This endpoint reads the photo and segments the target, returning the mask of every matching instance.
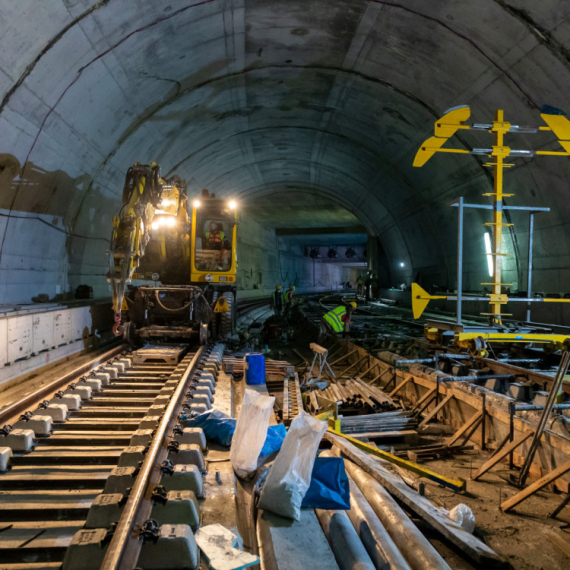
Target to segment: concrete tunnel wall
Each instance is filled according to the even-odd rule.
[[[219,196],[236,197],[245,203],[275,190],[291,188],[320,193],[352,212],[383,247],[391,285],[418,277],[422,283],[455,286],[456,212],[448,204],[459,195],[480,203],[492,187],[492,174],[477,157],[437,155],[423,169],[412,169],[412,160],[421,142],[432,133],[434,121],[451,105],[470,104],[474,122],[490,121],[496,108],[506,109],[506,119],[518,124],[540,125],[538,109],[543,102],[568,110],[570,79],[570,6],[562,0],[467,0],[463,2],[300,0],[217,0],[156,2],[116,0],[54,0],[50,2],[2,0],[0,12],[0,303],[21,302],[42,291],[52,294],[86,281],[102,292],[108,263],[105,254],[112,216],[119,210],[124,173],[134,161],[161,163],[163,175],[175,172],[187,180],[192,193],[207,187]],[[532,160],[516,159],[506,175],[506,190],[517,194],[508,203],[552,207],[551,214],[541,214],[536,224],[535,290],[570,291],[567,181],[570,170],[568,158],[537,157]],[[465,289],[475,289],[488,278],[483,242],[485,215],[470,212],[465,235]],[[525,289],[526,225],[520,213],[504,244],[513,255],[506,260],[505,280]],[[560,149],[550,133],[509,137],[515,148]],[[489,144],[488,134],[455,136],[455,146],[467,148]]]

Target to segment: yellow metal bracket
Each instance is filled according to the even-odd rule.
[[[359,440],[344,434],[329,427],[328,432],[334,435],[344,438],[356,447],[361,450],[380,458],[439,484],[459,492],[466,490],[466,481],[461,478],[455,480],[436,473],[421,466],[377,448],[369,445]]]

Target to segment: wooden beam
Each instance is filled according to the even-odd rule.
[[[472,479],[477,480],[485,473],[491,469],[495,465],[508,456],[513,451],[533,435],[534,432],[531,430],[524,433],[493,455],[488,461],[484,463]]]
[[[568,461],[546,475],[512,497],[501,504],[501,509],[505,512],[510,510],[563,475],[570,471],[570,461]]]
[[[546,536],[548,540],[563,552],[566,556],[570,557],[570,543],[557,532],[552,529],[547,529]]]
[[[349,352],[345,355],[339,358],[335,361],[329,364],[331,367],[339,362],[344,359],[358,351],[358,348]]]
[[[453,436],[446,441],[446,444],[448,447],[453,445],[457,441],[471,428],[475,429],[483,417],[483,412],[484,411],[480,410],[473,415]]]
[[[345,374],[350,370],[359,364],[362,360],[366,359],[367,356],[364,356],[346,368],[341,372],[340,373],[336,373],[337,378],[339,378]]]
[[[412,378],[413,377],[409,376],[398,385],[389,393],[389,397],[393,397],[398,392],[409,382],[412,381]]]
[[[425,404],[430,402],[432,398],[435,398],[437,390],[436,386],[426,392],[416,403],[412,408],[412,412],[416,412],[420,410],[421,406]]]
[[[418,428],[424,427],[430,421],[440,412],[451,399],[455,397],[453,393],[450,393],[430,412],[428,414],[424,419],[419,425]]]

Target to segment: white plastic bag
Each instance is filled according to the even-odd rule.
[[[310,484],[313,466],[318,448],[323,435],[327,428],[327,423],[319,420],[308,414],[302,412],[293,419],[280,451],[271,467],[260,497],[259,508],[273,512],[282,516],[296,520],[300,520],[301,514],[300,510],[301,504]]]
[[[238,477],[248,478],[257,470],[258,458],[267,436],[267,432],[275,398],[259,394],[253,390],[246,389],[244,395],[241,409],[233,436],[230,451],[230,460],[233,468]]]
[[[475,527],[475,518],[471,509],[467,505],[460,503],[451,510],[447,516],[459,525],[466,531],[473,534]]]

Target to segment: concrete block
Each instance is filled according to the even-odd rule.
[[[195,465],[199,468],[201,472],[205,472],[205,467],[204,460],[200,446],[195,444],[180,444],[177,448],[170,451],[168,457],[174,464],[186,464]]]
[[[41,415],[46,415],[51,416],[54,422],[63,422],[67,420],[68,414],[68,409],[65,404],[57,403],[53,403],[53,401],[46,407],[38,410]]]
[[[92,392],[92,393],[101,391],[103,383],[102,380],[98,379],[94,377],[87,377],[79,381],[80,386],[81,385],[83,384],[91,388]]]
[[[122,510],[123,502],[123,495],[118,493],[113,494],[101,494],[97,496],[90,507],[85,525],[86,529],[109,528],[115,522],[119,520]]]
[[[125,370],[126,370],[132,367],[132,360],[128,358],[124,357],[118,360],[119,363],[123,365],[124,369]]]
[[[199,381],[193,384],[193,387],[199,388],[202,387],[207,387],[210,391],[212,395],[215,394],[215,384],[209,379],[204,379],[200,378]]]
[[[110,379],[110,380],[117,379],[118,377],[118,369],[115,367],[111,367],[113,366],[106,365],[99,369],[98,372],[102,372],[109,375]]]
[[[147,413],[148,416],[162,416],[165,410],[166,406],[167,405],[161,404],[154,404],[148,408]]]
[[[139,425],[139,430],[151,429],[153,430],[157,428],[161,419],[159,415],[153,416],[144,416],[141,421]]]
[[[107,529],[103,528],[97,529],[83,529],[77,532],[74,536],[66,551],[62,567],[62,570],[99,570],[107,550],[108,543],[105,539],[107,534]]]
[[[210,389],[208,386],[193,386],[190,391],[192,399],[196,396],[201,396],[199,395],[207,396],[211,404],[214,400],[214,398]]]
[[[200,403],[194,403],[190,401],[188,406],[187,413],[188,416],[192,417],[195,415],[199,415],[205,412],[209,409],[210,409],[206,404]]]
[[[140,463],[144,460],[144,454],[146,447],[142,446],[131,446],[124,448],[119,457],[118,466],[125,467],[127,466],[138,467]]]
[[[208,372],[201,372],[197,377],[198,382],[205,380],[210,380],[213,386],[215,386],[217,381],[213,374],[212,374]]]
[[[135,475],[136,467],[115,467],[111,472],[106,482],[103,493],[108,494],[117,494],[115,493],[123,494],[127,489],[132,487],[135,481]]]
[[[163,473],[161,480],[161,485],[165,487],[167,491],[191,490],[199,498],[203,498],[203,484],[202,475],[199,469],[196,465],[186,465],[178,464],[173,467],[172,473]]]
[[[198,445],[201,450],[204,451],[206,450],[206,440],[205,435],[202,428],[191,427],[183,428],[182,434],[175,435],[174,439],[180,444],[193,444]]]
[[[535,405],[539,405],[543,406],[545,405],[548,398],[549,393],[545,391],[536,391],[534,394],[534,398],[532,404]]]
[[[175,391],[175,387],[166,387],[166,386],[162,388],[159,393],[159,396],[167,396],[170,398],[173,394]]]
[[[10,460],[12,456],[12,449],[8,447],[0,447],[0,472],[6,471],[10,464]]]
[[[49,415],[34,414],[29,419],[23,420],[19,420],[13,424],[13,427],[17,429],[28,429],[33,431],[36,436],[46,436],[51,433],[53,426],[53,418]]]
[[[167,492],[165,501],[155,501],[152,510],[151,518],[157,521],[160,525],[165,524],[188,524],[194,532],[200,525],[200,514],[199,503],[193,491],[187,490],[181,491],[169,491]]]
[[[200,560],[199,551],[192,530],[188,525],[180,524],[165,524],[160,527],[157,540],[146,541],[143,545],[140,553],[138,565],[145,570],[183,570],[198,569]]]
[[[74,394],[62,394],[61,396],[57,396],[49,403],[61,404],[65,404],[69,411],[78,410],[81,408],[82,404],[80,395]]]
[[[211,402],[209,397],[205,395],[199,394],[196,395],[192,395],[191,400],[190,398],[189,403],[190,405],[195,404],[202,404],[206,406],[206,410],[211,408]]]
[[[94,375],[93,373],[93,378],[100,380],[103,386],[106,386],[110,384],[112,378],[111,373],[101,370],[102,371],[97,371]]]
[[[92,391],[90,387],[85,385],[77,384],[74,387],[66,389],[64,393],[67,394],[75,394],[80,396],[81,400],[87,400],[91,399],[92,395]]]
[[[213,570],[240,570],[260,563],[260,559],[256,556],[238,549],[239,541],[238,536],[220,524],[212,524],[201,528],[196,532],[195,537],[197,543],[202,553],[205,557],[208,563],[208,567]]]
[[[30,429],[14,429],[6,435],[0,437],[0,447],[7,447],[11,448],[13,452],[28,452],[34,447],[34,432]]]
[[[507,395],[511,397],[517,401],[524,401],[528,400],[529,394],[528,386],[518,383],[511,383],[508,390]]]
[[[497,378],[490,378],[492,379],[487,379],[485,382],[485,388],[497,392],[503,392],[503,379]]]
[[[129,446],[145,446],[149,445],[152,440],[153,436],[153,429],[137,429],[133,434],[130,441]]]
[[[167,406],[170,401],[171,397],[170,395],[161,395],[159,394],[155,399],[153,403],[153,405],[162,405]]]
[[[126,372],[125,371],[125,364],[119,360],[115,360],[108,365],[109,366],[113,368],[116,368],[119,374]]]

